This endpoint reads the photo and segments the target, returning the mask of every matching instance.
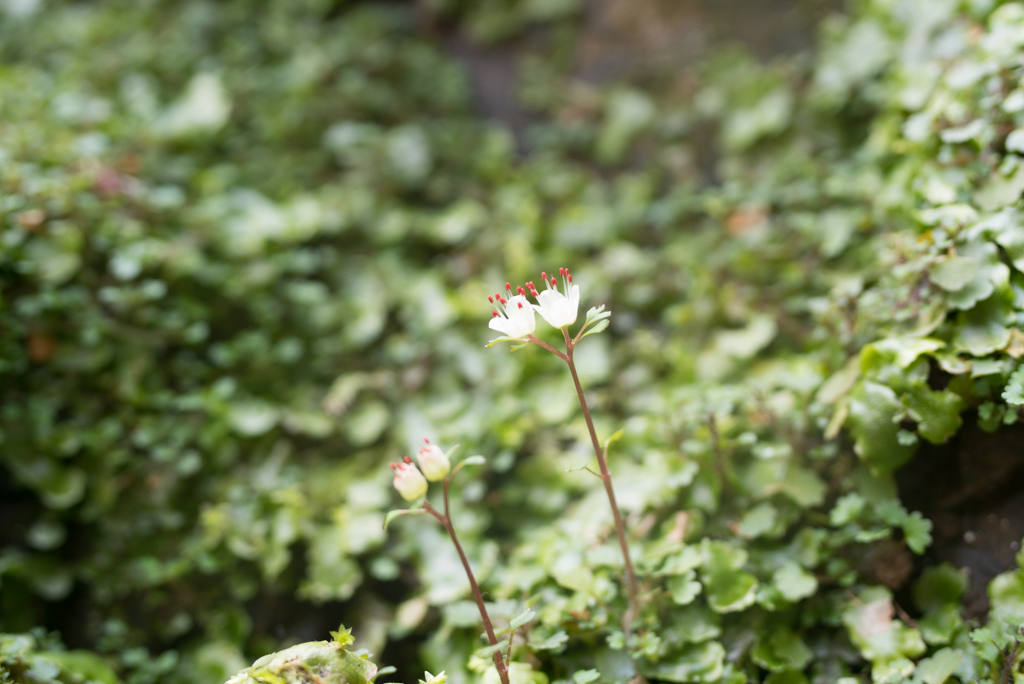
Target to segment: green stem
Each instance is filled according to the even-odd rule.
[[[444,516],[432,507],[428,501],[424,503],[425,509],[433,515],[446,529],[458,553],[463,565],[489,641],[492,646],[496,646],[498,642],[480,590],[466,555],[458,539],[450,519],[449,494],[449,482],[446,477],[443,483],[444,493]],[[507,668],[498,648],[493,654],[493,658],[500,680],[502,684],[509,684],[509,678]]]
[[[567,362],[590,435],[593,447],[600,469],[600,477],[603,482],[614,520],[617,537],[624,558],[629,599],[629,607],[623,621],[624,631],[628,637],[630,631],[629,625],[638,614],[639,587],[634,567],[630,556],[625,527],[617,503],[605,454],[600,444],[573,359],[574,342],[569,338],[567,330],[562,328],[566,344],[566,354],[558,354]]]

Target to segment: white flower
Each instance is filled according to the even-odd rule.
[[[560,268],[560,273],[565,294],[559,291],[557,278],[553,276],[549,279],[546,273],[541,274],[547,288],[542,293],[538,293],[532,282],[527,283],[532,295],[537,298],[538,303],[535,307],[547,323],[556,328],[564,328],[576,322],[579,305],[579,286],[572,284],[572,277],[568,268]]]
[[[392,463],[391,467],[394,472],[393,484],[395,488],[406,501],[414,501],[422,497],[427,493],[428,482],[407,456],[403,462],[396,464]]]
[[[493,317],[489,322],[489,327],[514,340],[523,340],[532,335],[536,328],[536,324],[534,308],[525,297],[525,289],[521,287],[517,288],[518,294],[513,295],[511,285],[506,282],[506,291],[509,296],[507,299],[499,293],[487,299],[496,307],[492,312]]]
[[[419,451],[417,455],[417,459],[425,477],[428,481],[433,482],[442,480],[450,471],[451,465],[449,460],[441,448],[434,444],[430,443],[428,439],[424,438],[425,445]]]
[[[436,675],[432,675],[429,671],[425,671],[425,680],[419,680],[419,684],[446,684],[447,680],[447,674],[443,671]]]

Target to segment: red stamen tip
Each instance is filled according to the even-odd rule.
[[[423,438],[424,443],[428,444],[430,443],[428,438],[426,437]]]
[[[392,470],[396,470],[397,469],[397,465],[394,463],[389,463],[390,467]]]
[[[517,289],[517,293],[520,295],[524,295],[525,293],[525,291],[523,287],[522,286],[518,286]]]
[[[506,291],[510,291],[512,289],[510,283],[508,282],[506,282]]]
[[[523,308],[523,305],[520,301],[518,304],[518,308],[521,309]]]
[[[407,456],[405,457],[404,458],[404,462],[407,464],[411,464],[411,458]]]
[[[494,317],[498,317],[499,315],[498,311],[496,310],[492,310],[492,316]]]
[[[492,303],[493,303],[494,300],[492,296],[488,296],[488,301]]]
[[[569,274],[567,276],[568,281],[571,283],[572,281],[572,276],[573,275]]]
[[[542,280],[547,280],[547,276],[546,272],[542,272]]]
[[[554,276],[553,278],[552,276],[551,281],[552,286],[557,286],[557,280]]]

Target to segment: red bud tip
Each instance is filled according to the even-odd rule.
[[[547,280],[547,276],[546,272],[542,272],[542,280],[546,281]]]
[[[411,458],[407,456],[405,457],[404,458],[404,462],[407,464],[411,464]]]

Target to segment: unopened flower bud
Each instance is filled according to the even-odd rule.
[[[407,457],[403,462],[396,464],[391,464],[394,474],[393,484],[395,488],[406,501],[414,501],[426,495],[428,485],[427,481],[417,467]]]
[[[424,439],[425,444],[420,449],[417,455],[417,459],[424,474],[427,480],[431,482],[439,481],[445,478],[450,471],[451,467],[450,461],[440,447]]]

